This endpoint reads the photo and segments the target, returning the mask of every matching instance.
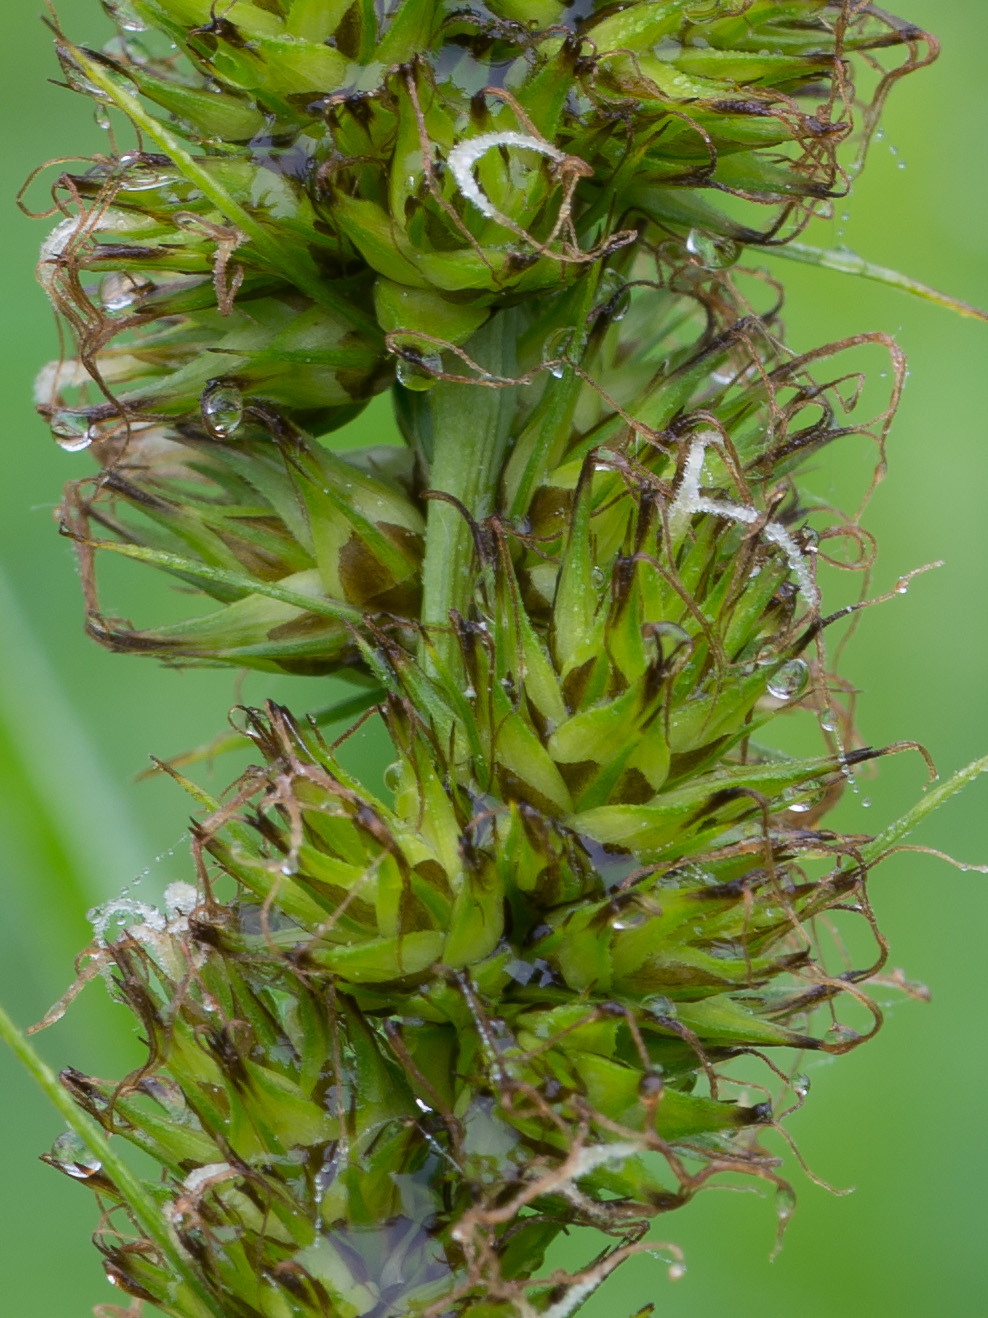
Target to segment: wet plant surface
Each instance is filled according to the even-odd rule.
[[[860,336],[796,357],[782,346],[779,288],[751,266],[751,247],[784,242],[847,184],[838,146],[872,121],[894,79],[932,54],[922,32],[869,11],[821,4],[722,7],[700,19],[685,5],[551,11],[524,25],[510,8],[353,7],[330,22],[326,6],[241,4],[223,18],[189,1],[120,10],[121,38],[101,53],[56,40],[68,83],[127,113],[146,139],[56,180],[60,220],[42,252],[41,278],[73,336],[75,354],[42,373],[38,402],[63,448],[93,451],[99,470],[66,492],[62,526],[79,548],[90,633],[113,649],[286,672],[349,675],[368,714],[385,719],[397,757],[381,800],[348,775],[313,726],[273,704],[242,714],[260,763],[205,811],[195,833],[196,887],[177,885],[161,910],[123,900],[100,916],[82,977],[103,972],[140,1022],[150,1057],[119,1085],[65,1072],[65,1088],[98,1125],[153,1155],[164,1176],[142,1192],[167,1223],[163,1238],[108,1164],[63,1143],[51,1160],[98,1191],[106,1213],[98,1239],[114,1284],[170,1313],[571,1313],[642,1241],[649,1223],[720,1174],[741,1171],[773,1186],[784,1225],[792,1192],[758,1136],[805,1096],[799,1053],[849,1051],[882,1022],[869,991],[887,957],[867,896],[868,872],[902,836],[840,835],[822,821],[860,764],[895,749],[862,746],[829,638],[869,602],[873,544],[859,517],[802,499],[799,464],[850,433],[872,440],[877,482],[905,367],[886,335]],[[177,623],[149,626],[105,614],[95,564],[109,553],[161,567],[212,602]],[[390,386],[407,449],[333,453],[333,432]],[[539,1272],[550,1241],[572,1225],[593,1226],[608,1244],[574,1274]],[[794,760],[773,749],[770,722],[785,709],[820,727],[819,753]],[[889,403],[862,418],[860,349],[888,354]],[[181,45],[188,62],[132,44],[146,25]],[[829,568],[858,574],[829,614],[821,587]],[[764,1060],[766,1092],[730,1078],[735,1060]],[[844,952],[850,920],[872,932],[873,954]]]

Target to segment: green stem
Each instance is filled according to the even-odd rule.
[[[516,387],[479,388],[475,385],[441,382],[427,393],[416,395],[409,411],[418,444],[429,463],[430,492],[452,496],[475,523],[495,512],[495,502],[507,449],[516,393]],[[466,614],[475,589],[474,543],[471,527],[460,508],[441,498],[432,498],[428,506],[423,577],[422,624],[431,629],[436,650],[445,664],[453,666],[455,645],[448,631],[450,612],[455,609]],[[497,313],[467,344],[466,351],[493,375],[511,379],[516,373],[517,316],[512,310]],[[423,660],[431,666],[425,650]]]
[[[50,1100],[113,1182],[137,1223],[199,1303],[190,1318],[223,1318],[223,1312],[202,1286],[171,1231],[161,1210],[144,1185],[116,1154],[101,1126],[78,1106],[0,1005],[0,1036]]]
[[[812,265],[878,282],[952,310],[965,317],[988,320],[988,313],[920,282],[898,271],[871,263],[846,248],[823,249],[797,242],[789,242],[783,245],[765,248],[764,253],[800,263]]]

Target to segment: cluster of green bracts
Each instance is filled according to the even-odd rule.
[[[97,1238],[111,1281],[175,1318],[384,1318],[401,1314],[568,1318],[665,1213],[722,1170],[746,1170],[790,1193],[756,1136],[776,1116],[769,1098],[740,1099],[723,1065],[781,1049],[769,1068],[799,1102],[791,1051],[843,1051],[862,1038],[833,1013],[881,964],[829,969],[813,921],[835,907],[868,910],[861,843],[818,823],[858,760],[828,710],[814,529],[794,480],[801,460],[850,428],[838,393],[782,348],[774,309],[755,315],[733,272],[746,246],[782,243],[848,185],[836,150],[854,125],[856,68],[879,104],[896,72],[920,62],[922,33],[867,6],[823,0],[639,0],[631,4],[328,0],[106,0],[120,34],[101,52],[55,37],[66,80],[139,130],[138,150],[115,150],[57,184],[64,217],[42,248],[41,279],[74,337],[76,358],[43,371],[38,401],[61,445],[95,455],[97,472],[68,488],[61,521],[80,549],[89,631],[111,648],[188,661],[350,677],[387,724],[397,754],[381,800],[344,771],[315,728],[274,705],[245,715],[259,758],[222,805],[209,801],[195,837],[198,888],[176,885],[160,911],[123,900],[103,909],[90,955],[140,1021],[149,1059],[118,1086],[66,1071],[69,1092],[107,1131],[152,1155],[163,1174],[148,1190],[164,1218],[172,1252],[143,1233],[115,1179],[64,1138],[50,1160],[94,1188],[108,1211]],[[129,625],[100,610],[96,558],[110,552],[159,567],[214,601],[180,623]],[[757,740],[778,710],[799,704],[824,711],[825,754],[794,760]],[[406,445],[334,452],[332,434],[389,387]],[[605,1243],[583,1271],[562,1276],[543,1263],[551,1242],[570,1226],[594,1226]],[[111,913],[130,926],[108,938]]]

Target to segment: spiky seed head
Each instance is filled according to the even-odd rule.
[[[67,82],[130,116],[145,140],[61,181],[79,211],[60,222],[42,250],[41,278],[76,339],[77,359],[44,372],[38,401],[64,448],[92,448],[100,472],[68,491],[62,517],[82,552],[91,630],[115,648],[300,672],[363,668],[375,678],[397,756],[382,800],[349,777],[315,731],[274,705],[246,717],[261,762],[195,830],[198,887],[172,890],[163,910],[116,902],[129,929],[108,939],[109,911],[98,914],[91,957],[142,1024],[148,1062],[116,1087],[68,1070],[63,1083],[105,1129],[153,1155],[164,1172],[153,1190],[200,1291],[193,1295],[137,1225],[111,1176],[63,1138],[49,1160],[96,1190],[110,1213],[99,1240],[112,1281],[177,1318],[220,1312],[274,1318],[414,1312],[500,1318],[539,1311],[566,1318],[639,1243],[648,1224],[726,1167],[775,1183],[784,1221],[790,1193],[756,1141],[772,1106],[741,1098],[722,1068],[733,1057],[782,1049],[843,1051],[861,1039],[849,1025],[822,1030],[814,1008],[852,998],[882,963],[835,968],[812,931],[816,916],[851,907],[871,923],[861,841],[818,828],[818,817],[864,752],[833,736],[823,756],[792,760],[758,746],[758,730],[779,708],[826,698],[814,537],[792,479],[802,459],[850,427],[836,421],[833,391],[780,348],[776,311],[757,320],[729,273],[747,245],[783,240],[846,185],[836,150],[851,128],[851,57],[901,45],[915,65],[919,33],[868,7],[790,0],[698,10],[692,0],[612,6],[492,0],[480,11],[430,0],[391,7],[308,0],[111,0],[120,37],[101,52],[56,39]],[[455,608],[423,621],[433,477],[454,390],[496,392],[502,458],[474,507],[440,490],[469,532]],[[216,599],[213,615],[136,631],[102,615],[92,570],[97,546],[161,567]],[[391,381],[410,460],[331,453],[329,435]],[[567,1281],[536,1279],[547,1247],[567,1225],[595,1225],[621,1241]]]

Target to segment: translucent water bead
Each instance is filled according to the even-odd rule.
[[[200,409],[203,422],[210,435],[217,439],[230,438],[241,426],[244,415],[244,402],[242,393],[237,386],[219,381],[211,381],[203,391],[200,401]]]

